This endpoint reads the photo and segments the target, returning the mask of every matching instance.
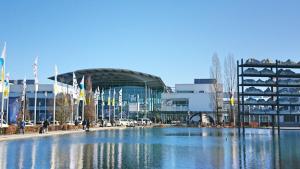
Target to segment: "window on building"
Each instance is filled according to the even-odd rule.
[[[194,93],[194,91],[188,91],[178,90],[177,93]]]

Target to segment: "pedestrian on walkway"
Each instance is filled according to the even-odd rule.
[[[25,123],[23,119],[21,122],[20,120],[19,126],[20,130],[20,134],[24,134],[25,132]]]
[[[48,128],[49,124],[48,120],[46,119],[43,124],[44,132],[45,133],[49,132],[48,131]]]
[[[78,128],[78,125],[79,123],[77,119],[76,119],[74,123],[75,125],[75,130],[79,129]]]
[[[83,126],[83,130],[87,129],[86,128],[86,120],[83,120],[82,124]]]
[[[86,130],[89,131],[90,126],[90,122],[88,118],[86,122]]]

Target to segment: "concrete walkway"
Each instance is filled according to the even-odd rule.
[[[0,141],[6,141],[20,139],[26,139],[35,137],[35,138],[39,137],[43,137],[59,135],[71,134],[78,133],[84,133],[85,131],[81,129],[77,129],[79,130],[75,130],[63,131],[62,130],[56,131],[50,131],[47,133],[40,134],[38,133],[30,133],[26,134],[26,132],[23,136],[23,134],[3,135],[0,135]],[[126,129],[126,127],[97,127],[95,128],[90,128],[90,131],[110,130],[122,129]]]

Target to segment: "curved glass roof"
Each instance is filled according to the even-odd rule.
[[[74,72],[76,76],[78,84],[79,84],[81,79],[82,79],[83,75],[86,77],[91,76],[91,77],[93,88],[97,88],[98,86],[101,88],[105,88],[123,86],[139,86],[143,87],[146,85],[150,88],[160,90],[164,90],[166,86],[160,77],[144,73],[129,70],[125,69],[100,68],[99,68],[95,69],[88,69],[78,70]],[[59,74],[57,78],[59,80],[57,81],[67,84],[72,85],[73,81],[73,72],[67,72],[69,73]],[[54,80],[54,76],[48,78],[51,80]]]

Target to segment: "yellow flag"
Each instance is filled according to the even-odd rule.
[[[231,106],[234,106],[234,98],[232,97],[231,96],[230,101]]]

